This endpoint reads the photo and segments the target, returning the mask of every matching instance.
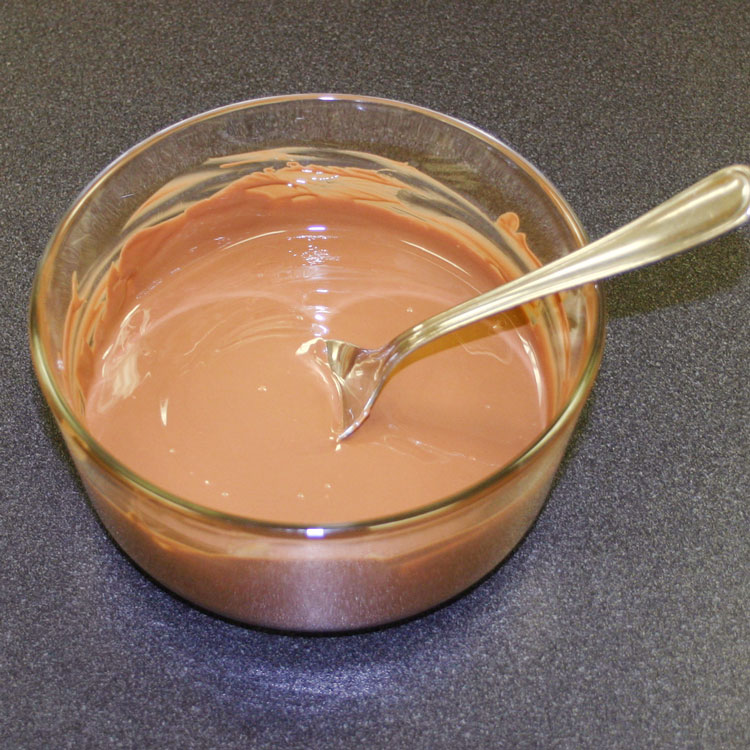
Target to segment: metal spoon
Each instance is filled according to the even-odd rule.
[[[715,172],[627,225],[582,248],[540,268],[436,315],[403,332],[381,348],[367,350],[343,341],[328,339],[319,340],[316,355],[321,365],[329,369],[340,395],[343,412],[343,426],[337,440],[347,438],[364,422],[389,376],[401,360],[425,344],[472,323],[547,295],[599,280],[661,260],[711,240],[745,223],[750,217],[750,166],[734,165]]]

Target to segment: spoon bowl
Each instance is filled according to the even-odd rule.
[[[571,254],[434,316],[404,331],[381,348],[368,350],[337,339],[319,339],[313,349],[318,363],[330,373],[339,395],[341,407],[341,423],[337,426],[338,440],[348,438],[364,421],[396,366],[416,350],[436,339],[483,319],[548,295],[600,280],[659,261],[709,241],[745,223],[750,217],[750,166],[734,165],[718,171],[691,186],[632,222]]]

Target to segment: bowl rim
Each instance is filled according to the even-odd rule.
[[[45,355],[40,336],[40,291],[46,263],[58,247],[69,226],[99,186],[125,164],[160,140],[200,122],[236,111],[293,101],[347,102],[369,104],[411,111],[443,122],[483,141],[512,161],[541,187],[581,246],[588,242],[588,236],[572,208],[547,178],[521,155],[498,138],[465,121],[429,108],[395,99],[363,95],[331,93],[301,93],[255,98],[217,107],[179,121],[161,129],[132,146],[102,169],[80,192],[57,225],[37,264],[30,296],[28,323],[32,363],[44,396],[62,426],[63,421],[70,426],[72,436],[96,463],[141,493],[176,510],[207,521],[218,522],[259,532],[301,536],[314,540],[345,534],[380,531],[421,521],[481,500],[490,488],[501,483],[528,463],[554,439],[584,402],[596,376],[603,351],[606,319],[604,295],[599,285],[589,283],[598,303],[591,349],[584,367],[565,404],[533,443],[511,461],[479,481],[457,492],[405,512],[353,522],[331,523],[316,525],[279,523],[220,511],[183,498],[153,484],[121,462],[94,439],[57,387],[52,368]]]

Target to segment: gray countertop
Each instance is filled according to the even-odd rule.
[[[163,748],[631,748],[638,747],[747,748],[750,744],[750,271],[750,231],[740,230],[696,252],[607,283],[610,319],[607,348],[597,384],[542,515],[518,549],[491,575],[455,602],[398,626],[353,635],[312,637],[276,634],[237,625],[193,608],[144,576],[115,546],[92,512],[35,382],[27,350],[27,303],[34,267],[58,219],[86,182],[123,150],[165,125],[215,106],[264,95],[305,91],[352,92],[408,100],[467,120],[513,145],[555,183],[596,238],[715,169],[750,158],[750,30],[746,2],[554,2],[229,2],[34,2],[11,0],[0,7],[0,339],[4,388],[0,393],[0,748],[84,747]]]

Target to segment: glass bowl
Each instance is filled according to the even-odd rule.
[[[489,237],[496,216],[514,211],[538,260],[545,263],[582,246],[587,239],[578,219],[552,185],[517,153],[493,137],[456,119],[414,105],[369,97],[309,94],[268,98],[239,103],[198,115],[161,131],[123,154],[88,185],[61,221],[41,259],[34,282],[30,313],[30,342],[37,377],[97,513],[118,544],[142,568],[169,589],[204,608],[244,623],[291,631],[341,631],[376,626],[418,614],[458,595],[498,565],[520,540],[539,513],[597,371],[603,347],[604,329],[601,292],[593,284],[541,302],[554,355],[553,416],[540,436],[512,461],[474,485],[401,514],[342,524],[281,524],[219,512],[168,492],[131,470],[107,451],[88,433],[72,382],[65,319],[78,291],[92,288],[116,258],[125,239],[141,227],[156,224],[224,186],[237,171],[213,169],[217,162],[248,154],[246,172],[265,162],[253,154],[280,148],[297,160],[359,166],[387,159],[408,164],[450,198],[452,216],[460,215]],[[533,267],[533,260],[518,255],[506,258],[519,274]],[[501,247],[500,253],[513,255],[513,248]],[[182,180],[199,172],[201,180]]]

